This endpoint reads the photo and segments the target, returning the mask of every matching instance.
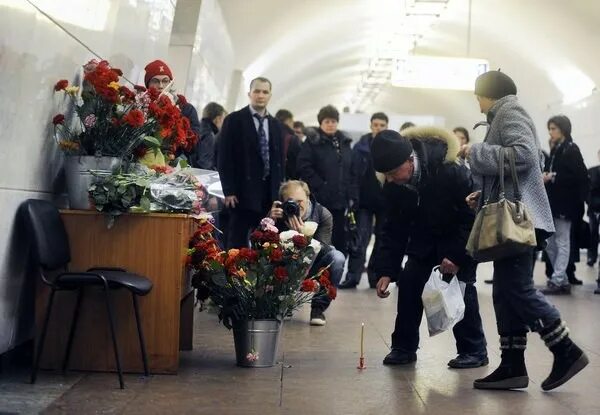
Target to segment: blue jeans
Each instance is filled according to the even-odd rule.
[[[502,336],[509,336],[515,333],[521,333],[529,331],[537,331],[550,325],[560,318],[559,311],[551,304],[547,300],[543,294],[534,287],[532,262],[533,254],[533,249],[523,254],[494,261],[493,284],[493,300],[498,332]]]
[[[332,248],[325,253],[317,258],[311,269],[310,274],[316,272],[321,268],[331,264],[329,269],[330,273],[330,279],[333,285],[337,287],[339,284],[343,273],[345,261],[345,257],[343,253],[333,248]],[[323,311],[328,308],[332,300],[326,295],[317,295],[313,297],[311,305],[314,308],[319,308]]]

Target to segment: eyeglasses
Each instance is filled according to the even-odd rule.
[[[169,84],[171,81],[172,80],[167,77],[166,78],[160,79],[156,78],[152,78],[149,82],[149,84],[160,84],[165,86]]]

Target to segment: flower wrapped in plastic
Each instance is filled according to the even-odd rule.
[[[108,175],[98,175],[99,180],[90,187],[89,192],[90,199],[96,210],[106,213],[113,217],[129,212],[141,213],[154,212],[171,212],[186,213],[196,216],[200,215],[204,210],[204,205],[207,200],[207,193],[205,188],[194,175],[186,169],[175,169],[168,167],[164,169],[153,170],[139,165],[136,170],[130,173],[123,173]]]

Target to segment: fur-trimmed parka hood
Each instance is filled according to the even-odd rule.
[[[414,140],[426,144],[432,144],[436,147],[441,147],[445,148],[445,154],[443,154],[443,163],[452,163],[456,162],[458,153],[460,149],[460,144],[457,136],[449,131],[438,127],[430,126],[415,126],[403,130],[400,134],[412,141]]]

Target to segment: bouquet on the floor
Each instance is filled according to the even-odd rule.
[[[203,301],[210,298],[218,310],[220,319],[227,328],[231,328],[235,322],[256,319],[281,319],[312,299],[312,295],[326,294],[333,300],[336,296],[336,289],[330,281],[328,268],[322,268],[313,275],[307,275],[321,246],[319,242],[295,231],[287,231],[279,233],[272,219],[266,218],[262,220],[260,228],[251,234],[251,248],[231,249],[227,251],[221,250],[213,234],[215,228],[208,218],[199,220],[199,225],[189,244],[187,262],[192,274],[192,284],[197,290],[197,298]]]

